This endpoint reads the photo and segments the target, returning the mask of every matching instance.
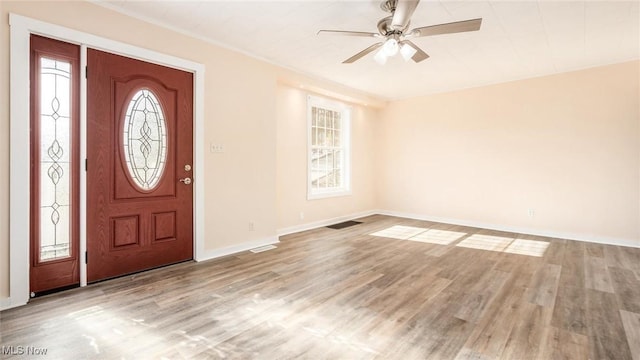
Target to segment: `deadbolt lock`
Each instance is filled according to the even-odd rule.
[[[191,165],[187,164],[184,166],[184,170],[186,171],[190,171],[192,169]]]

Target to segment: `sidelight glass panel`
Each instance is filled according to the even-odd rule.
[[[40,62],[40,120],[39,158],[40,182],[40,261],[52,260],[70,256],[70,243],[71,227],[70,208],[71,198],[70,194],[71,182],[70,162],[71,106],[71,66],[69,62],[41,57]]]
[[[123,133],[123,142],[125,158],[129,174],[137,186],[144,190],[153,190],[159,182],[164,170],[167,154],[167,130],[164,113],[156,95],[150,89],[141,89],[136,92],[129,103],[127,111],[125,115]]]

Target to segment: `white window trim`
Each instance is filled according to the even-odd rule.
[[[339,101],[311,95],[307,95],[307,117],[306,121],[307,125],[307,200],[311,200],[344,196],[348,196],[352,194],[351,187],[351,173],[352,169],[351,160],[351,147],[352,143],[351,134],[351,107]],[[342,124],[341,131],[342,141],[346,143],[344,154],[345,152],[344,182],[345,186],[338,190],[330,190],[323,192],[312,192],[311,177],[311,146],[312,136],[311,132],[312,116],[312,107],[314,106],[342,113]]]
[[[90,34],[11,13],[9,17],[10,31],[10,201],[9,237],[10,255],[9,276],[10,286],[8,299],[0,299],[1,310],[26,304],[29,299],[30,246],[29,219],[29,186],[25,186],[24,179],[29,179],[30,149],[29,123],[30,105],[29,87],[30,55],[30,35],[35,34],[81,45],[81,70],[86,66],[86,51],[88,47],[190,72],[194,74],[194,228],[194,259],[197,261],[205,259],[204,237],[204,191],[204,90],[205,68],[203,64],[190,61]],[[81,169],[80,174],[80,270],[81,286],[86,286],[86,265],[83,260],[86,243],[86,173]],[[86,78],[81,75],[80,94],[80,159],[86,158]]]

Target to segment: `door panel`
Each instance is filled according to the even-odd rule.
[[[192,169],[186,170],[185,165],[192,166],[193,152],[192,74],[96,50],[88,49],[88,122],[87,219],[88,281],[95,281],[191,259],[193,252],[193,187],[179,180],[192,177]]]
[[[79,121],[79,68],[80,46],[38,36],[31,35],[30,82],[31,129],[30,230],[31,237],[30,256],[30,291],[36,293],[79,284],[79,153],[78,149]]]

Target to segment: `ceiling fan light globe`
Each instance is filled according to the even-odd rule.
[[[411,46],[407,44],[403,44],[400,49],[400,52],[405,61],[409,61],[416,53],[418,51]]]
[[[382,48],[382,49],[388,57],[393,56],[397,54],[399,49],[398,43],[396,39],[391,38],[386,41],[385,42]]]
[[[379,65],[384,65],[386,62],[388,57],[385,52],[383,48],[382,48],[375,54],[374,59]]]

